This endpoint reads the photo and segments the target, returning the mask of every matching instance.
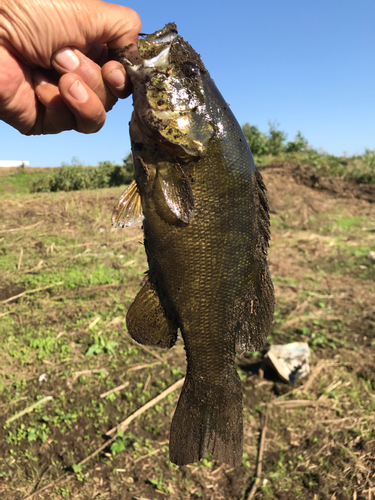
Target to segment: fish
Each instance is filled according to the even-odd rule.
[[[267,262],[267,253],[270,236],[270,218],[265,186],[242,131],[229,106],[220,93],[197,52],[180,36],[174,23],[169,23],[162,29],[122,49],[113,50],[111,56],[123,64],[132,84],[134,108],[130,123],[130,135],[135,174],[133,181],[122,195],[112,217],[113,227],[124,227],[143,222],[144,244],[149,268],[142,287],[128,310],[126,319],[128,332],[140,344],[170,348],[174,346],[179,329],[184,342],[187,361],[186,376],[171,424],[169,447],[170,461],[179,466],[197,462],[208,454],[219,461],[236,467],[241,464],[243,452],[243,428],[242,387],[235,363],[236,352],[260,350],[271,327],[274,308],[274,290]]]

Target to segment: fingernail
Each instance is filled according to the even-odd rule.
[[[107,79],[108,83],[117,89],[121,90],[124,88],[125,84],[125,76],[121,70],[119,69],[114,69],[107,77]]]
[[[77,80],[74,83],[69,89],[69,94],[77,101],[82,103],[87,101],[88,99],[88,94],[84,86]]]
[[[70,49],[61,49],[60,51],[56,52],[56,53],[53,58],[56,63],[64,69],[68,71],[72,71],[78,67],[79,65],[79,59],[75,53]]]
[[[37,71],[32,71],[32,80],[38,85],[44,85],[48,83],[43,74]]]

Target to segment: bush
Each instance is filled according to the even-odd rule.
[[[242,127],[243,132],[252,152],[253,155],[261,156],[268,153],[267,136],[263,133],[259,131],[259,130],[256,126],[252,126],[247,123]]]
[[[300,131],[299,130],[293,142],[288,142],[286,146],[285,147],[285,152],[289,153],[292,152],[297,152],[306,150],[308,144],[307,140],[303,137]]]
[[[347,176],[353,179],[358,183],[363,184],[375,184],[375,151],[371,151],[367,150],[365,154],[359,157],[356,157],[354,161],[354,166]]]
[[[285,148],[283,144],[287,137],[284,131],[277,130],[275,125],[269,123],[269,133],[267,143],[268,148],[268,152],[273,155],[278,155],[283,152]]]
[[[246,123],[242,128],[243,132],[252,152],[253,156],[264,156],[269,154],[275,156],[279,155],[285,152],[289,153],[294,152],[298,152],[306,150],[308,146],[307,140],[302,136],[301,132],[298,132],[294,140],[285,144],[287,136],[285,132],[278,130],[276,124],[269,123],[269,133],[265,134],[262,132],[255,126]]]
[[[84,166],[74,157],[71,164],[62,163],[62,166],[50,175],[34,182],[31,189],[32,192],[46,192],[69,191],[90,189],[94,189],[117,186],[130,183],[133,178],[133,165],[131,153],[123,160],[123,165],[117,165],[108,161],[100,162],[98,167],[90,167]]]
[[[274,161],[288,161],[292,160],[302,164],[306,164],[311,165],[317,174],[324,177],[340,177],[354,181],[359,184],[375,184],[375,150],[366,150],[365,154],[351,157],[342,157],[331,155],[323,151],[319,152],[310,147],[305,137],[304,137],[299,130],[293,141],[286,142],[286,134],[278,129],[275,124],[269,123],[269,131],[266,135],[255,126],[247,123],[242,128],[243,132],[253,154],[256,163],[259,167],[263,167]]]

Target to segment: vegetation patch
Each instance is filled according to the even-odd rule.
[[[283,383],[263,360],[263,352],[246,353],[236,358],[244,393],[244,454],[241,466],[234,469],[207,456],[199,463],[177,468],[168,459],[169,429],[186,366],[182,339],[169,351],[139,346],[126,332],[126,311],[141,285],[147,266],[141,228],[112,229],[109,217],[124,187],[68,192],[26,194],[22,189],[0,200],[0,261],[1,267],[0,312],[0,497],[5,500],[20,500],[40,491],[33,499],[67,499],[108,498],[115,500],[150,498],[247,500],[257,475],[261,438],[264,442],[261,472],[254,499],[368,499],[374,492],[375,422],[375,308],[374,262],[367,257],[374,244],[375,205],[361,199],[344,199],[298,183],[287,168],[263,169],[271,208],[272,237],[269,262],[276,293],[276,313],[268,344],[307,341],[311,351],[311,373],[293,386]],[[112,430],[125,422],[130,422],[117,432]]]

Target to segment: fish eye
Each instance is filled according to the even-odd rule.
[[[183,72],[186,77],[191,78],[197,75],[198,73],[198,69],[196,65],[190,62],[184,62],[181,67],[182,72]]]

